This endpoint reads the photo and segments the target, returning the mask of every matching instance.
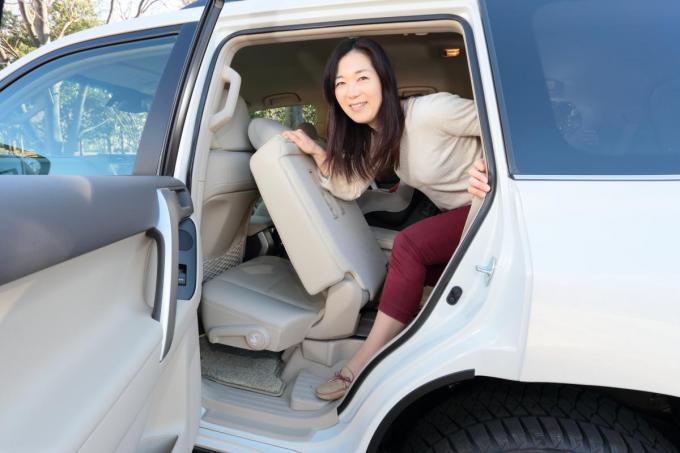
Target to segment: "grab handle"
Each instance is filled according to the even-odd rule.
[[[241,79],[240,75],[230,67],[226,66],[221,71],[220,76],[224,83],[229,83],[229,87],[225,103],[223,108],[212,116],[210,120],[209,128],[212,133],[217,131],[232,118],[236,107],[239,91],[240,91]]]
[[[152,318],[160,322],[162,330],[161,355],[160,360],[162,361],[170,349],[174,333],[177,300],[176,295],[178,267],[177,261],[178,253],[178,225],[184,210],[180,205],[176,192],[167,188],[157,189],[157,203],[158,215],[155,226],[146,233],[155,239],[157,246],[157,260],[156,287]]]

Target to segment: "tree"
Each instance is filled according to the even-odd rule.
[[[0,31],[0,67],[3,67],[34,49],[68,34],[102,24],[97,14],[92,0],[16,0],[13,2],[7,1],[3,14],[3,22]]]
[[[117,17],[124,20],[141,16],[151,11],[155,4],[157,10],[178,8],[190,3],[194,0],[140,0],[124,9],[118,0],[6,0],[0,32],[0,69],[34,49],[51,41],[72,33],[95,26],[111,22],[116,11]],[[105,3],[108,12],[105,21],[99,19],[95,2]]]
[[[3,18],[2,27],[0,30],[0,68],[27,53],[34,48],[29,38],[28,34],[24,28],[20,17],[12,14],[7,7],[3,13]]]

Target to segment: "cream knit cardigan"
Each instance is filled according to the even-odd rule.
[[[441,210],[446,211],[470,204],[472,197],[467,191],[468,183],[467,172],[476,160],[482,156],[479,123],[474,102],[449,93],[438,93],[421,97],[409,98],[404,104],[405,126],[400,145],[400,166],[394,170],[402,182],[422,192]],[[345,200],[356,200],[368,187],[371,181],[356,178],[349,182],[342,176],[331,175],[329,178],[321,177],[321,185],[335,196]]]

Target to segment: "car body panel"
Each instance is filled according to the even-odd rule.
[[[518,181],[532,259],[534,279],[526,356],[521,375],[521,380],[582,384],[642,390],[680,396],[679,381],[668,377],[680,375],[680,352],[676,346],[680,341],[680,278],[680,242],[671,240],[680,228],[680,207],[677,202],[678,183],[669,181]]]

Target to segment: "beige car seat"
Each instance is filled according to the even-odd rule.
[[[386,273],[386,260],[356,202],[338,200],[319,185],[318,174],[313,160],[279,135],[281,126],[270,120],[256,119],[250,124],[251,140],[255,145],[267,140],[251,158],[251,168],[258,187],[284,245],[290,260],[269,256],[258,257],[221,274],[203,286],[203,321],[209,341],[246,348],[279,351],[301,342],[304,338],[323,339],[340,338],[352,335],[356,328],[360,308],[377,294]]]
[[[202,213],[201,231],[204,265],[204,279],[208,280],[241,260],[242,247],[246,235],[251,208],[258,196],[256,185],[249,167],[249,162],[254,150],[248,137],[248,127],[250,119],[247,107],[243,99],[239,97],[232,119],[214,134],[209,154]]]
[[[392,192],[384,190],[368,190],[361,195],[357,200],[358,205],[364,215],[369,213],[378,211],[389,212],[399,212],[408,208],[414,193],[414,189],[406,184],[400,183],[396,191]],[[370,227],[380,247],[389,259],[394,241],[399,231],[374,226]]]

